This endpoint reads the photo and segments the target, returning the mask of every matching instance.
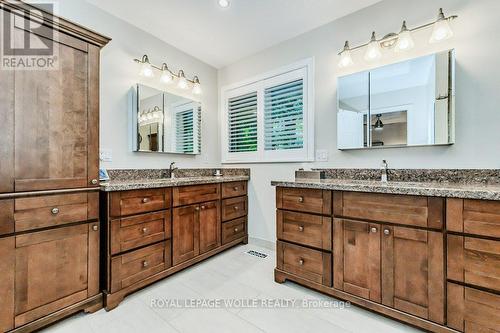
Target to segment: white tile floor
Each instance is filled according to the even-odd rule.
[[[407,326],[352,306],[348,308],[257,308],[241,308],[235,307],[211,309],[189,308],[156,308],[151,306],[152,299],[172,300],[211,299],[252,299],[265,300],[269,299],[318,300],[332,301],[333,299],[290,282],[281,285],[274,282],[275,252],[252,245],[236,247],[129,296],[117,308],[110,312],[103,310],[93,314],[78,314],[45,329],[43,333],[109,333],[118,332],[122,333],[143,332],[153,333],[184,332],[194,333],[201,332],[265,332],[364,333],[382,332],[387,333],[420,332]],[[250,248],[270,255],[264,259],[245,254]]]

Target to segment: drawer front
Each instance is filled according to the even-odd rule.
[[[246,227],[247,223],[247,219],[246,218],[241,218],[228,222],[222,223],[222,244],[226,244],[237,239],[244,237],[247,233]]]
[[[448,321],[448,326],[459,331],[467,333],[496,333],[500,332],[500,295],[490,293],[452,283],[448,283],[447,301]]]
[[[227,221],[241,217],[246,216],[248,212],[248,199],[245,195],[245,197],[241,197],[226,199],[222,200],[222,220]]]
[[[453,235],[448,235],[447,243],[448,249],[448,254],[447,258],[448,264],[448,279],[484,288],[495,290],[500,292],[500,241],[489,240]]]
[[[111,230],[110,234],[111,242],[111,254],[116,254],[167,239],[171,238],[171,224],[170,211],[162,211],[114,220],[111,221]]]
[[[173,205],[176,206],[190,205],[196,203],[212,201],[216,200],[220,198],[220,184],[207,184],[205,185],[201,185],[187,186],[177,187],[173,189]]]
[[[277,188],[276,201],[277,199],[277,208],[288,210],[326,215],[331,215],[332,195],[331,191],[310,189],[290,188]]]
[[[110,215],[114,217],[125,216],[150,212],[156,211],[168,208],[170,207],[171,189],[159,189],[137,190],[118,192],[114,192],[110,194]]]
[[[247,195],[247,182],[245,181],[240,182],[223,183],[222,186],[222,198],[227,198],[241,196]]]
[[[294,212],[289,211],[277,210],[277,235],[280,240],[287,241],[322,249],[328,251],[332,251],[332,219],[328,217]]]
[[[280,241],[277,241],[277,268],[306,279],[327,286],[331,286],[332,280],[332,270],[331,266],[332,258],[331,254],[324,252]]]
[[[451,231],[460,232],[476,235],[479,235],[500,238],[500,202],[496,201],[473,200],[453,199],[447,199],[447,229]]]
[[[62,225],[76,222],[80,222],[98,218],[99,192],[93,192],[91,193],[79,193],[20,198],[14,200],[14,215],[15,231],[17,232],[49,227]]]
[[[414,226],[443,229],[444,203],[444,198],[425,197],[402,195],[381,194],[350,192],[334,192],[334,215],[355,219],[393,223]]]
[[[160,243],[122,255],[113,258],[111,262],[111,292],[115,292],[147,278],[168,268],[171,267],[170,252],[170,240]]]

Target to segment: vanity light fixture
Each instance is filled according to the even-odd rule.
[[[376,117],[377,118],[376,122],[374,126],[374,130],[378,131],[382,131],[384,127],[384,125],[381,119],[382,115],[383,114],[377,114]]]
[[[218,0],[218,3],[220,7],[225,8],[229,7],[230,5],[230,1],[228,0]]]
[[[145,55],[140,59],[134,59],[135,62],[141,64],[140,75],[149,78],[154,77],[154,70],[161,71],[160,82],[164,84],[170,84],[177,80],[177,87],[184,90],[192,87],[192,93],[198,95],[202,93],[201,85],[198,76],[194,76],[192,80],[186,78],[185,74],[183,70],[179,70],[177,75],[168,68],[167,64],[163,63],[161,67],[156,66],[150,63],[149,57]]]
[[[454,36],[449,22],[459,17],[455,15],[445,17],[442,7],[441,9],[440,7],[437,20],[408,30],[405,20],[403,23],[402,28],[398,34],[394,33],[390,33],[386,35],[381,39],[376,39],[374,31],[369,42],[355,47],[349,47],[348,41],[346,42],[343,50],[338,55],[340,56],[339,67],[342,68],[348,67],[354,64],[351,55],[352,51],[366,47],[365,56],[365,61],[374,61],[379,59],[382,55],[381,48],[388,49],[394,48],[395,53],[412,49],[415,45],[412,34],[413,32],[427,28],[432,27],[433,29],[429,42],[434,43],[441,42]]]

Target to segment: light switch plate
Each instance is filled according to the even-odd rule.
[[[328,160],[328,150],[322,150],[318,149],[317,151],[316,149],[316,161],[319,162],[327,162]]]
[[[105,162],[112,162],[112,150],[110,149],[100,149],[99,155],[100,159],[100,161]]]

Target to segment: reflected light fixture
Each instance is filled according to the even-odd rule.
[[[140,73],[140,75],[146,77],[150,77],[148,78],[154,77],[154,74],[152,66],[147,55],[145,55],[141,58],[143,59],[140,61],[142,63]]]
[[[199,80],[197,76],[195,76],[193,80],[193,86],[192,93],[196,95],[198,95],[202,94],[202,91],[201,86]]]
[[[220,7],[225,8],[229,7],[230,5],[230,1],[228,0],[218,0],[218,3]]]
[[[411,31],[407,28],[406,23],[406,21],[403,21],[402,27],[400,32],[398,36],[398,39],[395,46],[395,50],[396,52],[407,51],[413,48],[415,44],[414,43]]]
[[[378,114],[376,115],[377,119],[376,122],[374,126],[374,130],[378,131],[382,131],[384,127],[384,125],[381,119],[382,115],[383,114]]]
[[[343,51],[340,54],[340,59],[339,64],[338,64],[340,68],[345,68],[350,66],[354,64],[354,63],[351,56],[351,52],[349,46],[349,42],[347,41],[346,40]]]
[[[433,27],[433,31],[431,37],[429,41],[431,43],[436,43],[450,38],[453,37],[453,32],[450,26],[449,21],[450,18],[446,18],[444,15],[442,7],[441,9],[440,7],[437,21],[434,23]]]
[[[179,70],[178,77],[178,82],[177,84],[178,88],[182,89],[184,90],[188,88],[188,82],[183,71],[184,70]]]
[[[380,43],[376,38],[375,32],[372,32],[371,40],[370,41],[367,47],[367,49],[365,55],[365,60],[370,61],[374,61],[380,59],[382,55],[381,50]]]
[[[162,66],[161,70],[162,72],[160,79],[161,82],[165,84],[170,84],[173,82],[174,78],[168,67],[166,63],[163,63]]]

